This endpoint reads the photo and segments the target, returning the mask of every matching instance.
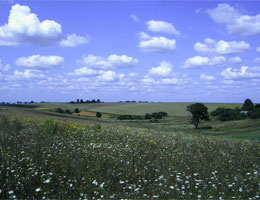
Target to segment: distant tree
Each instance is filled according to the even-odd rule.
[[[79,103],[79,99],[77,99],[77,103]]]
[[[80,101],[80,103],[83,103],[84,102],[82,98]]]
[[[103,115],[99,112],[97,112],[96,115],[97,118],[101,118],[102,116]]]
[[[62,110],[64,109],[59,108],[58,109],[57,107],[56,112],[61,113],[65,112]]]
[[[260,108],[260,104],[256,104],[255,107],[256,109]]]
[[[96,99],[98,100],[95,102],[100,103],[101,102],[100,99]]]
[[[200,120],[209,120],[208,109],[204,104],[200,103],[196,103],[188,106],[187,107],[187,111],[189,111],[192,115],[192,119],[191,123],[194,124],[194,125],[197,130]]]
[[[70,110],[66,109],[64,113],[67,114],[72,114],[72,112]]]
[[[252,99],[246,99],[244,102],[243,107],[242,105],[242,110],[245,111],[250,111],[254,109],[254,105],[252,101],[250,100]]]
[[[146,113],[145,115],[145,119],[151,119],[152,118],[150,114]]]
[[[75,108],[74,112],[76,113],[80,113],[80,112],[79,108]]]

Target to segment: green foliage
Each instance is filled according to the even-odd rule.
[[[223,113],[224,113],[224,112],[226,108],[222,107],[218,107],[217,109],[210,112],[210,115],[215,116],[217,116]]]
[[[151,119],[151,117],[152,119],[151,114],[146,113],[145,115],[145,119]]]
[[[254,119],[260,118],[260,108],[255,108],[255,109],[249,112],[249,118]]]
[[[45,133],[43,134],[52,135],[56,135],[63,131],[63,129],[61,125],[60,127],[60,122],[52,118],[45,118],[40,124],[40,128],[41,132]]]
[[[254,105],[251,99],[246,99],[244,102],[243,107],[242,105],[242,110],[245,111],[250,111],[254,109]]]
[[[194,124],[195,128],[197,129],[199,124],[199,121],[202,120],[209,120],[208,111],[208,109],[204,104],[200,103],[197,103],[187,106],[187,111],[189,111],[192,115],[192,122],[190,123]]]
[[[143,117],[142,116],[134,115],[121,115],[117,116],[117,119],[120,120],[143,120]]]
[[[236,108],[238,109],[224,109],[222,113],[219,115],[218,119],[221,121],[239,120],[242,120],[247,118],[247,116],[245,115],[246,114],[240,113],[241,112],[240,109]]]
[[[97,118],[101,118],[102,116],[103,115],[99,112],[97,112],[96,115]]]
[[[74,112],[76,113],[80,113],[80,112],[79,108],[75,108]]]
[[[256,110],[258,108],[260,108],[260,104],[256,104],[255,106]]]
[[[59,108],[58,109],[57,107],[56,112],[60,113],[64,113],[63,109]]]
[[[63,112],[66,114],[72,114],[72,112],[68,109],[67,109]]]

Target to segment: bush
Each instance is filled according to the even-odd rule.
[[[77,108],[75,108],[74,112],[76,113],[80,113],[80,110]]]
[[[145,115],[145,119],[151,119],[152,118],[150,114],[146,113]]]
[[[218,119],[221,121],[239,120],[245,119],[248,117],[244,114],[242,113],[240,113],[240,109],[236,108],[237,109],[225,109],[224,112],[223,112],[220,114]]]
[[[225,111],[225,108],[223,107],[218,107],[217,109],[212,111],[210,114],[210,115],[214,116],[218,116],[219,115]]]
[[[155,119],[162,119],[163,115],[162,117],[162,114],[154,112],[154,113],[151,114],[151,117]]]
[[[99,112],[97,112],[96,115],[97,118],[101,118],[102,116],[103,115]]]
[[[72,112],[70,110],[66,109],[64,113],[67,114],[72,114]]]
[[[242,110],[246,111],[250,111],[254,109],[254,105],[252,101],[253,100],[247,99],[246,99],[243,105]]]
[[[256,104],[255,107],[256,109],[260,108],[260,104]]]
[[[58,113],[64,113],[63,109],[59,108],[57,108],[56,111]]]
[[[260,118],[260,108],[257,108],[249,112],[248,116],[250,117],[248,118],[255,119]]]

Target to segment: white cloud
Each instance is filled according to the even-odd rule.
[[[140,20],[136,15],[132,14],[130,16],[135,22],[139,22]]]
[[[239,57],[231,57],[228,61],[230,62],[228,63],[237,64],[242,62],[242,59]]]
[[[11,68],[12,67],[8,64],[5,65],[3,64],[1,58],[0,60],[0,72],[3,71],[1,72],[6,72],[10,70]]]
[[[0,46],[17,46],[21,44],[26,43],[45,45],[52,45],[56,43],[56,42],[60,40],[62,34],[62,30],[61,25],[51,20],[45,20],[40,22],[36,14],[32,13],[28,6],[22,6],[18,4],[12,6],[7,24],[0,26]]]
[[[183,68],[194,68],[204,66],[208,66],[223,65],[226,61],[225,57],[221,56],[207,57],[197,56],[193,56],[195,57],[188,58],[185,62],[183,66]]]
[[[173,66],[170,62],[164,61],[162,61],[158,67],[154,67],[149,70],[149,74],[152,75],[158,76],[161,77],[166,77],[170,75],[171,75],[172,70]]]
[[[150,35],[144,32],[140,32],[139,34],[138,32],[138,36],[140,40],[148,40],[152,38]]]
[[[259,58],[255,58],[254,61],[256,64],[260,64],[260,58],[258,57]]]
[[[215,80],[215,77],[209,75],[203,74],[201,74],[200,77],[200,79],[207,81],[211,81]]]
[[[180,32],[176,30],[176,28],[170,23],[163,21],[149,20],[151,21],[146,22],[148,30],[153,31],[151,32],[164,33],[178,35],[180,35]]]
[[[85,67],[81,67],[83,68],[76,69],[74,73],[70,73],[69,75],[85,76],[91,76],[99,74],[97,73],[99,72],[90,68]]]
[[[83,36],[79,36],[75,34],[70,34],[72,35],[68,35],[66,39],[63,39],[60,43],[61,46],[64,47],[74,47],[80,45],[86,44],[90,41],[89,40],[88,38]]]
[[[260,46],[255,49],[257,50],[255,51],[260,52]]]
[[[196,42],[193,49],[201,53],[221,54],[231,54],[244,52],[250,48],[250,44],[244,41],[232,41],[228,42],[228,41],[221,40],[217,42],[214,40],[210,38],[206,38],[204,41],[204,43]]]
[[[17,70],[15,70],[12,77],[11,78],[11,79],[18,80],[23,80],[27,79],[34,80],[41,79],[45,78],[45,75],[38,70],[36,70],[26,69],[26,70],[22,72]]]
[[[64,62],[64,58],[59,56],[55,56],[55,55],[48,56],[32,55],[33,56],[25,57],[21,57],[16,60],[16,65],[26,67],[32,68],[47,69],[56,68],[62,66]]]
[[[245,79],[260,78],[260,73],[256,73],[247,66],[243,66],[239,69],[234,69],[230,67],[222,71],[221,74],[225,79]]]
[[[229,34],[245,36],[252,35],[256,35],[260,34],[260,14],[254,15],[245,15],[241,12],[228,4],[218,4],[217,8],[207,10],[207,12],[213,20],[217,22],[218,23],[225,24],[227,30]]]
[[[120,55],[112,54],[110,55],[106,58],[90,54],[86,56],[83,56],[81,61],[78,63],[84,66],[101,69],[122,68],[126,68],[135,66],[138,62],[138,59],[128,56],[124,55]]]
[[[110,70],[108,71],[104,71],[100,73],[102,74],[98,76],[97,79],[101,81],[107,82],[111,82],[116,81],[123,78],[126,75],[122,74],[118,74],[115,72]]]
[[[164,37],[152,37],[152,38],[148,40],[144,40],[140,41],[139,46],[140,49],[144,52],[160,52],[158,53],[173,52],[176,48],[176,40],[172,39],[168,39]]]

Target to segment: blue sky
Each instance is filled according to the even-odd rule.
[[[1,0],[0,5],[0,101],[70,101],[78,98],[89,99],[100,99],[105,101],[138,100],[178,102],[182,101],[219,102],[243,102],[245,98],[250,98],[255,102],[260,102],[260,2],[256,1],[183,1],[52,1],[19,1]]]

